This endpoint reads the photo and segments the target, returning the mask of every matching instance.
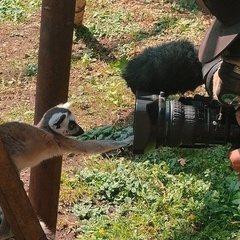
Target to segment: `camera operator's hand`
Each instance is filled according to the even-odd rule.
[[[239,146],[238,147],[234,146],[229,150],[229,158],[231,166],[235,171],[240,172],[240,144],[239,142]],[[240,127],[240,108],[238,108],[238,110],[236,112],[236,119]],[[238,141],[240,142],[240,140]]]

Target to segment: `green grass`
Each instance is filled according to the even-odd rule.
[[[211,149],[199,150],[161,148],[140,157],[133,156],[123,157],[115,156],[109,159],[98,156],[94,156],[89,159],[89,165],[76,173],[73,182],[82,186],[84,191],[79,195],[83,196],[73,205],[73,211],[79,218],[78,239],[177,239],[237,239],[240,235],[239,231],[240,215],[239,209],[240,205],[239,183],[234,172],[230,168],[226,157],[227,147],[219,146]],[[179,162],[183,157],[187,164],[183,167]]]
[[[35,1],[29,0],[31,1],[26,0],[20,1],[22,0],[1,0],[0,3],[0,21],[6,21],[17,22],[26,20],[30,18],[33,14],[36,9],[40,7],[40,1]]]

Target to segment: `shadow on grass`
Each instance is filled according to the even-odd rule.
[[[75,29],[75,37],[76,37],[75,41],[77,41],[81,40],[85,43],[88,48],[93,50],[94,54],[99,57],[99,59],[103,61],[108,62],[116,60],[116,58],[112,52],[112,49],[110,48],[104,47],[104,45],[99,42],[94,36],[88,28],[84,26],[82,26],[80,27]]]
[[[179,19],[175,16],[167,17],[163,16],[158,19],[153,25],[152,29],[146,31],[144,29],[134,33],[130,38],[124,36],[124,39],[120,39],[116,42],[112,42],[108,37],[105,37],[100,40],[97,39],[91,31],[90,29],[85,26],[80,26],[82,27],[75,28],[75,42],[82,40],[86,45],[89,49],[93,50],[94,54],[99,57],[100,60],[107,62],[113,61],[117,59],[114,54],[114,50],[116,46],[120,44],[123,45],[128,44],[134,42],[139,42],[152,37],[163,34],[165,32],[169,29],[176,25]],[[186,6],[182,3],[176,3],[177,8],[181,9],[182,8],[191,12],[192,6],[188,9],[189,4],[186,2]]]
[[[114,54],[114,50],[116,45],[118,44],[125,45],[123,44],[128,44],[132,42],[139,42],[145,39],[161,34],[169,28],[175,24],[176,24],[177,18],[160,18],[154,25],[152,29],[153,30],[148,31],[140,30],[139,32],[135,33],[133,37],[129,38],[124,39],[126,40],[121,40],[121,43],[118,42],[116,43],[111,42],[107,37],[100,41],[105,42],[106,47],[105,48],[104,44],[99,41],[90,30],[86,26],[82,26],[77,28],[75,28],[75,40],[73,41],[77,42],[81,40],[86,44],[87,48],[92,50],[94,55],[98,57],[101,61],[109,62],[114,61],[118,60],[117,59]]]

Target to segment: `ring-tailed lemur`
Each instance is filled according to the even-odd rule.
[[[46,112],[40,122],[35,126],[29,124],[18,122],[8,122],[0,125],[0,137],[10,158],[14,163],[19,171],[27,167],[32,167],[38,164],[42,161],[56,156],[60,156],[66,153],[74,153],[91,154],[102,153],[122,147],[132,143],[134,137],[130,137],[122,141],[105,140],[97,141],[98,140],[81,141],[66,137],[69,136],[74,136],[82,134],[83,132],[82,128],[76,123],[75,118],[71,111],[64,107],[64,106],[58,106],[51,109]]]
[[[9,156],[17,168],[19,172],[26,167],[32,167],[43,161],[56,156],[60,156],[66,153],[76,153],[91,154],[102,153],[122,147],[132,143],[133,139],[132,136],[122,141],[105,140],[97,141],[98,140],[81,141],[66,137],[69,136],[76,136],[81,135],[84,131],[76,122],[73,113],[68,108],[68,104],[63,104],[50,109],[43,116],[39,123],[35,126],[29,124],[17,122],[8,122],[0,125],[0,137]],[[6,235],[11,233],[9,226],[0,210],[0,240],[6,239],[12,236]],[[43,228],[49,239],[54,239],[54,237],[50,234],[48,229],[45,227]],[[43,226],[44,222],[40,222]]]

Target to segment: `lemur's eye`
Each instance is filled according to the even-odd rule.
[[[76,122],[72,121],[70,121],[69,124],[69,126],[68,126],[70,130],[72,130],[77,127],[75,126],[77,125]]]

